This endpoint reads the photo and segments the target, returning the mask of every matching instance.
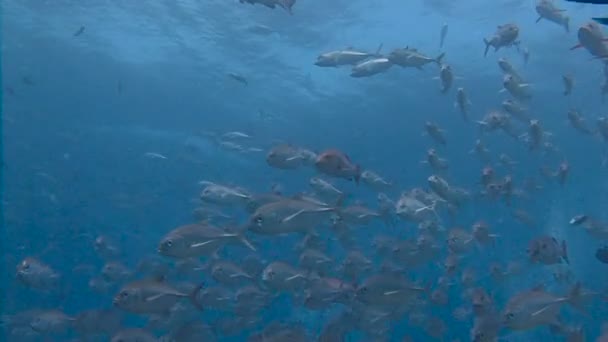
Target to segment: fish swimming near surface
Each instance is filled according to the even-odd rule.
[[[568,2],[572,2],[586,4],[599,4],[608,5],[608,0],[565,0]],[[603,25],[608,25],[608,17],[594,17],[592,19],[599,23]]]

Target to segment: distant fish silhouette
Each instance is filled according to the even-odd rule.
[[[228,76],[233,79],[245,85],[248,85],[248,83],[247,79],[243,76],[239,74],[230,72],[232,73],[228,73]]]
[[[81,26],[73,35],[75,37],[79,36],[84,33],[85,29],[85,26]]]
[[[30,86],[34,86],[35,84],[31,79],[29,76],[23,76],[22,78],[22,82],[26,85]]]
[[[8,94],[12,96],[15,96],[16,92],[15,92],[14,88],[10,87],[12,86],[7,86],[6,85],[5,90],[7,93]]]

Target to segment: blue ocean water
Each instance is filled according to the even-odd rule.
[[[166,341],[200,341],[200,335],[187,332],[177,337],[175,330],[192,321],[204,325],[207,341],[299,341],[296,331],[305,330],[306,340],[316,341],[334,320],[347,341],[428,341],[469,341],[477,315],[471,309],[469,290],[479,286],[492,296],[500,317],[512,296],[540,284],[558,298],[579,282],[590,294],[583,313],[566,304],[543,304],[536,310],[559,307],[558,319],[524,331],[500,327],[499,341],[566,341],[579,326],[590,341],[600,337],[606,314],[607,267],[594,256],[608,236],[598,224],[607,218],[606,145],[596,127],[598,118],[606,115],[601,87],[605,80],[602,58],[595,58],[584,48],[569,50],[578,43],[577,30],[606,8],[555,1],[556,6],[570,17],[570,30],[538,17],[533,0],[329,1],[297,0],[292,15],[282,8],[220,0],[141,1],[5,0],[0,4],[2,27],[2,277],[2,341],[107,341],[124,329],[139,327]],[[226,260],[241,264],[253,252],[233,243],[189,266],[158,253],[160,239],[177,227],[201,221],[192,211],[198,207],[219,209],[229,217],[212,222],[230,232],[247,226],[253,214],[235,204],[218,206],[201,200],[202,180],[224,185],[250,196],[270,192],[275,185],[285,197],[311,193],[310,177],[322,177],[346,194],[342,206],[360,204],[379,214],[379,192],[397,202],[402,194],[417,187],[432,192],[427,179],[435,173],[466,192],[468,198],[454,209],[439,197],[436,220],[446,231],[433,236],[437,247],[432,256],[412,266],[380,250],[379,237],[390,237],[389,250],[425,235],[416,222],[396,216],[392,225],[378,219],[348,230],[351,244],[342,242],[329,220],[309,229],[320,235],[319,249],[331,259],[329,272],[319,274],[300,265],[302,233],[267,235],[245,232],[263,266],[279,260],[298,268],[307,285],[289,292],[273,289],[257,274],[253,283],[273,299],[251,314],[243,315],[233,308],[236,289],[215,280],[207,263]],[[124,285],[138,279],[158,278],[151,261],[166,265],[163,282],[175,287],[202,284],[227,290],[226,306],[198,311],[185,300],[180,301],[190,316],[132,314],[113,305],[113,299]],[[416,287],[445,290],[451,300],[446,304],[434,304],[427,290],[410,307],[362,305],[355,294],[348,302],[325,299],[323,309],[311,309],[301,302],[321,276],[340,279],[359,290],[371,276],[389,273],[409,278]],[[396,66],[371,77],[351,78],[349,66],[323,68],[313,65],[321,53],[348,48],[373,53],[381,43],[383,56],[408,45],[433,58],[443,52],[456,77],[448,93],[440,93],[439,67],[432,62],[419,69]],[[516,137],[502,131],[482,132],[480,121],[510,96],[503,89],[503,74],[496,61],[504,57],[521,74],[532,96],[524,105],[530,118],[538,119],[554,149],[530,150],[526,141],[529,123],[510,118]],[[328,149],[339,149],[363,170],[372,170],[392,184],[383,190],[320,173],[314,166],[285,170],[268,165],[267,154],[281,144],[289,144],[321,154]],[[530,262],[529,241],[547,235],[567,245],[568,260],[549,264]],[[448,245],[451,230],[459,226],[471,235],[475,222],[486,222],[497,238],[487,245],[471,240],[465,253],[455,253]],[[17,268],[29,257],[46,264],[60,277],[50,285],[35,286],[17,276]],[[484,39],[509,22],[519,26],[518,46],[503,47],[484,56]],[[83,310],[107,309],[122,322],[99,333],[78,327]],[[480,181],[483,167],[493,167],[496,185],[509,174],[517,192],[506,202],[503,189],[493,197]],[[358,250],[372,262],[371,269],[350,280],[343,275],[344,258]],[[42,311],[64,312],[61,324],[40,327],[31,323]],[[448,170],[437,171],[422,163],[431,147],[448,162]],[[454,105],[458,87],[464,87],[470,101],[468,122]],[[441,146],[424,133],[427,120],[443,128],[447,143]],[[571,126],[567,114],[576,109],[594,133],[585,134]],[[103,273],[104,265],[115,262],[125,266],[129,274],[115,279]],[[519,265],[499,280],[489,274],[492,263]],[[489,150],[490,161],[483,161],[471,152],[479,138]],[[589,215],[598,225],[570,226],[569,219],[578,214]],[[119,252],[110,257],[101,253],[94,242],[101,237]],[[447,256],[458,254],[458,270],[452,274],[443,267]],[[571,75],[575,83],[571,95],[565,96],[562,75]],[[571,167],[563,185],[556,176],[561,162]],[[525,225],[512,214],[524,210],[535,222]],[[517,162],[506,168],[498,159],[503,152]],[[475,275],[473,285],[464,284],[461,276],[470,270]],[[449,26],[443,47],[438,46],[443,23]],[[243,132],[247,138],[227,138],[226,132]],[[368,326],[360,321],[379,322],[382,327]],[[447,277],[449,286],[440,285],[440,277]],[[242,75],[247,84],[229,76]],[[276,333],[288,329],[291,336]]]

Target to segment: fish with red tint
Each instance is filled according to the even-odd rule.
[[[603,32],[601,28],[596,22],[590,21],[583,25],[579,28],[577,33],[579,44],[575,45],[570,49],[572,50],[583,47],[592,55],[597,58],[604,58],[608,57],[608,46],[604,43],[608,38],[605,37]]]
[[[336,149],[330,149],[319,154],[315,162],[315,165],[318,171],[327,175],[344,179],[353,180],[358,184],[361,174],[361,170],[359,165],[354,164],[346,154]]]

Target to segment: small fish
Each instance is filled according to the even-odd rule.
[[[531,262],[536,263],[541,263],[545,265],[549,265],[558,264],[564,262],[569,263],[567,248],[565,240],[560,242],[554,237],[546,235],[532,239],[529,243],[527,254]]]
[[[42,335],[61,334],[66,332],[71,326],[75,320],[75,319],[58,310],[44,310],[39,312],[34,316],[28,326],[33,330]]]
[[[502,108],[513,117],[519,120],[524,123],[530,123],[530,117],[528,114],[528,109],[516,101],[509,99],[502,101]]]
[[[227,244],[241,243],[251,250],[256,251],[255,247],[240,233],[235,233],[229,232],[206,223],[199,223],[180,226],[171,231],[162,238],[158,246],[158,253],[164,256],[175,258],[186,258],[212,255],[221,247]]]
[[[386,180],[376,173],[370,170],[366,170],[361,173],[361,181],[372,189],[376,191],[382,191],[390,189],[393,185],[392,183]]]
[[[455,102],[454,106],[458,108],[460,111],[464,120],[468,122],[468,109],[471,104],[470,100],[469,100],[464,88],[460,87],[457,90],[456,102]]]
[[[523,79],[517,71],[509,61],[502,57],[498,59],[498,65],[505,75],[506,74],[513,76],[518,82],[523,83],[524,81]]]
[[[573,77],[570,75],[562,75],[562,79],[564,84],[565,89],[564,90],[564,96],[567,96],[571,94],[574,83]]]
[[[226,206],[235,206],[233,205],[246,206],[251,201],[252,197],[248,192],[240,188],[227,186],[208,181],[202,181],[198,183],[205,186],[200,193],[199,197],[203,202]]]
[[[252,5],[259,4],[267,7],[273,9],[277,7],[277,6],[282,8],[284,9],[291,15],[293,14],[292,9],[296,2],[296,0],[240,0],[238,1],[242,4],[247,3]]]
[[[85,30],[85,26],[81,26],[78,30],[74,32],[73,36],[76,37],[77,37],[83,34]]]
[[[526,47],[525,46],[522,50],[522,56],[524,60],[524,64],[528,64],[530,56],[530,52],[528,48]]]
[[[577,308],[581,307],[581,286],[578,282],[571,290],[567,296],[562,297],[558,297],[546,292],[542,286],[538,286],[530,290],[526,290],[518,293],[509,299],[502,314],[502,322],[504,327],[508,329],[521,331],[528,330],[545,325],[559,325],[558,316],[561,306],[565,304],[569,304]]]
[[[304,272],[284,262],[276,261],[269,264],[262,272],[262,282],[269,288],[276,291],[294,291],[303,289],[308,282],[308,278]]]
[[[317,201],[304,198],[285,198],[280,200],[262,205],[250,216],[247,229],[257,234],[268,235],[279,235],[288,233],[303,232],[308,232],[313,228],[322,223],[329,222],[331,217],[338,213],[339,209]],[[338,203],[342,200],[338,198]]]
[[[428,121],[426,122],[425,123],[425,130],[427,135],[431,137],[434,141],[442,145],[446,145],[446,140],[444,136],[444,130],[440,129],[438,125],[432,122]]]
[[[248,85],[248,81],[243,75],[232,72],[231,72],[227,74],[230,78],[245,85],[246,86]]]
[[[18,264],[16,268],[16,275],[19,281],[20,281],[27,286],[32,288],[47,291],[56,289],[61,278],[59,273],[43,262],[38,259],[31,257],[27,257]]]
[[[195,299],[201,290],[203,286],[196,286],[190,294],[184,293],[167,284],[163,281],[154,279],[155,280],[142,280],[129,283],[123,286],[116,295],[113,300],[113,305],[122,310],[129,312],[141,314],[159,314],[166,313],[179,301],[183,298],[189,298],[193,305],[199,309],[202,309]]]
[[[313,164],[317,157],[315,153],[299,147],[289,144],[279,144],[272,147],[266,156],[266,163],[270,166],[276,168],[287,170],[300,168],[300,167]]]
[[[435,58],[428,57],[420,52],[414,48],[405,47],[393,50],[387,58],[392,63],[400,66],[405,68],[408,67],[413,67],[421,70],[424,65],[431,63],[435,63],[440,66],[445,55],[445,53],[442,53]]]
[[[441,92],[442,94],[446,94],[450,89],[452,85],[454,78],[454,76],[450,65],[444,64],[442,64],[440,70],[440,75],[439,77],[441,81]]]
[[[503,79],[503,85],[504,89],[500,92],[508,91],[512,96],[518,100],[523,101],[527,101],[532,97],[530,93],[530,85],[526,83],[522,83],[516,78],[510,74],[506,74]]]
[[[493,46],[495,51],[497,51],[502,47],[509,47],[518,44],[517,39],[519,35],[519,29],[517,25],[513,24],[506,24],[504,25],[499,25],[496,31],[492,37],[483,39],[485,44],[485,49],[484,56],[487,56],[490,46]]]
[[[566,11],[556,7],[552,0],[541,0],[536,4],[535,9],[539,16],[535,23],[537,23],[544,19],[555,23],[561,26],[563,26],[567,33],[569,30],[569,17],[563,13]]]
[[[570,110],[569,110],[567,114],[568,120],[570,123],[570,125],[578,131],[584,134],[592,134],[594,133],[591,129],[586,123],[586,121],[583,117],[577,110],[572,109]]]
[[[353,180],[358,184],[361,176],[361,169],[359,165],[353,163],[345,153],[335,149],[329,149],[318,155],[315,164],[316,169],[320,172],[327,175],[335,177]]]
[[[338,189],[332,184],[318,177],[314,177],[310,179],[309,184],[316,193],[321,196],[328,196],[334,198],[345,195],[342,191]]]

